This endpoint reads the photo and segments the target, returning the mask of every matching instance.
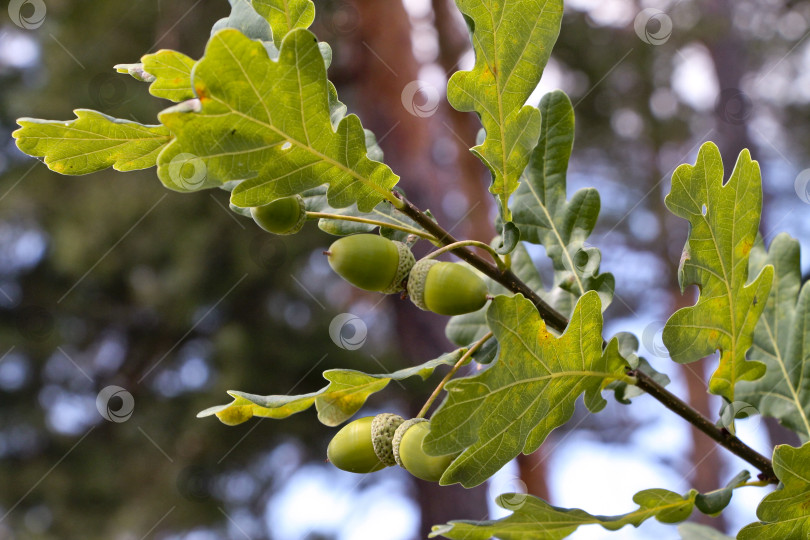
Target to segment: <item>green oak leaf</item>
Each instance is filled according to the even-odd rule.
[[[381,202],[369,213],[359,212],[355,203],[348,207],[336,209],[329,206],[326,195],[327,191],[325,185],[302,193],[307,211],[333,214],[364,218],[391,224],[408,227],[422,231],[422,227],[406,216],[398,212],[386,201]],[[319,218],[318,223],[319,228],[329,234],[340,236],[361,233],[369,233],[378,227],[370,224],[335,219]],[[382,235],[390,239],[404,242],[408,235],[406,232],[383,227],[380,231]]]
[[[671,381],[667,375],[659,372],[652,367],[646,359],[637,355],[639,347],[639,342],[636,336],[627,332],[619,332],[614,337],[618,342],[619,354],[626,360],[629,367],[642,372],[649,376],[661,386],[667,386]],[[605,388],[614,391],[614,395],[617,401],[627,405],[631,403],[631,399],[646,393],[638,387],[625,381],[614,381]]]
[[[763,362],[767,367],[765,376],[755,381],[742,381],[737,384],[735,400],[752,405],[762,415],[779,419],[782,424],[798,433],[804,442],[810,439],[810,387],[807,383],[810,379],[810,284],[806,283],[802,286],[799,242],[784,233],[775,237],[766,255],[763,245],[756,244],[751,253],[750,273],[755,274],[768,264],[774,267],[774,282],[755,330],[753,347],[748,352],[748,359]]]
[[[724,185],[722,160],[717,146],[707,141],[701,148],[695,165],[684,164],[678,167],[672,176],[672,188],[665,201],[668,208],[676,215],[690,221],[690,230],[679,268],[679,282],[682,290],[691,285],[698,285],[700,295],[695,305],[678,310],[668,320],[663,331],[663,341],[674,361],[681,363],[693,362],[720,350],[719,366],[709,381],[709,390],[733,403],[735,383],[744,380],[756,380],[765,373],[765,365],[758,361],[747,361],[745,355],[753,341],[754,329],[766,303],[773,278],[773,268],[767,265],[749,285],[749,255],[755,241],[760,220],[762,201],[761,177],[758,163],[752,160],[747,149],[741,153],[729,179]]]
[[[615,282],[612,274],[599,272],[601,254],[598,249],[584,243],[594,229],[600,210],[600,196],[595,188],[584,188],[578,191],[567,201],[567,171],[574,140],[574,111],[568,96],[560,90],[544,95],[540,103],[542,121],[539,139],[521,179],[521,184],[512,199],[513,222],[518,226],[523,240],[543,245],[554,266],[554,285],[572,293],[576,299],[589,290],[596,290],[601,297],[603,309],[607,308],[613,297]]]
[[[508,2],[489,0],[456,0],[457,6],[468,21],[475,55],[475,64],[472,70],[456,72],[449,80],[447,97],[451,105],[459,111],[476,111],[486,132],[486,140],[471,150],[490,168],[492,176],[490,191],[505,201],[517,187],[520,176],[536,143],[540,128],[540,111],[525,103],[538,84],[560,30],[563,11],[563,0],[516,0]]]
[[[257,206],[328,183],[327,200],[332,207],[341,208],[356,203],[360,211],[369,212],[385,198],[398,203],[390,191],[399,179],[388,167],[367,157],[366,135],[356,115],[343,116],[334,130],[331,122],[330,95],[325,66],[315,37],[308,30],[294,30],[284,39],[278,61],[271,59],[260,42],[249,39],[236,30],[227,29],[219,32],[210,39],[204,56],[194,68],[193,83],[199,102],[199,107],[169,108],[159,116],[177,137],[159,157],[159,178],[168,187],[182,192],[220,186],[231,180],[244,180],[232,191],[231,202],[240,207]],[[184,170],[190,165],[194,171],[192,183]]]
[[[734,540],[733,538],[722,533],[710,527],[691,522],[687,522],[678,526],[678,531],[681,537],[681,540]]]
[[[380,374],[366,374],[355,370],[335,369],[325,371],[322,376],[330,382],[327,386],[315,392],[301,395],[277,395],[263,396],[237,391],[227,391],[235,400],[229,404],[211,407],[197,414],[198,418],[216,415],[225,425],[238,425],[254,417],[281,419],[310,408],[314,404],[318,413],[318,419],[325,425],[336,426],[350,418],[362,407],[370,395],[384,389],[391,380],[400,380],[417,376],[426,379],[441,365],[454,365],[461,357],[466,350],[458,349],[420,365],[402,369],[392,373]]]
[[[627,525],[637,527],[646,520],[654,517],[662,523],[676,523],[687,519],[692,513],[697,493],[694,489],[683,495],[663,489],[648,489],[634,494],[633,501],[640,507],[629,513],[617,516],[607,516],[593,515],[580,509],[568,509],[553,506],[535,496],[511,493],[498,496],[495,502],[503,508],[514,512],[503,519],[474,522],[466,520],[452,521],[447,524],[434,526],[430,538],[441,536],[451,539],[466,540],[488,540],[493,537],[503,540],[559,540],[571,535],[579,526],[597,524],[610,531],[615,531]]]
[[[252,6],[258,13],[268,21],[272,29],[275,45],[279,48],[284,37],[291,31],[298,28],[308,28],[314,20],[315,14],[315,8],[312,0],[252,0]]]
[[[782,540],[805,540],[810,537],[810,443],[806,443],[799,448],[783,445],[776,446],[773,456],[773,468],[781,483],[780,488],[766,496],[760,503],[757,509],[757,516],[761,521],[748,525],[740,531],[737,538],[743,540],[777,539]]]
[[[154,96],[176,102],[184,101],[195,97],[191,82],[191,73],[194,66],[195,60],[179,52],[165,49],[152,54],[148,54],[142,57],[143,70],[153,79],[149,88],[150,93]]]
[[[619,354],[617,340],[612,340],[603,353],[601,304],[597,292],[591,291],[581,297],[565,332],[558,338],[549,333],[535,306],[521,295],[494,297],[487,313],[488,324],[499,344],[499,358],[483,373],[470,377],[455,379],[446,385],[447,397],[431,419],[431,430],[422,445],[428,454],[439,455],[461,453],[446,470],[441,480],[442,485],[457,483],[469,488],[483,482],[521,452],[528,454],[537,450],[550,432],[568,421],[573,413],[576,400],[584,393],[586,406],[595,413],[606,405],[600,391],[614,380],[628,379],[624,373],[627,363]]]
[[[42,157],[48,168],[58,173],[68,175],[82,175],[98,171],[111,166],[117,171],[130,171],[154,167],[159,152],[171,142],[172,136],[168,129],[161,125],[144,125],[132,121],[114,118],[93,110],[79,109],[73,111],[77,119],[69,121],[54,121],[29,118],[21,118],[16,121],[22,127],[11,134],[22,152],[35,157]]]
[[[118,64],[113,67],[119,73],[128,74],[137,80],[143,82],[152,83],[155,79],[155,77],[144,70],[143,63],[132,63],[128,64]]]
[[[250,0],[229,0],[231,7],[231,12],[228,17],[223,18],[216,22],[212,28],[211,32],[211,36],[226,28],[230,28],[238,30],[243,34],[250,38],[259,40],[270,46],[268,52],[271,56],[275,56],[277,48],[274,44],[274,38],[272,29],[268,21],[255,10]]]

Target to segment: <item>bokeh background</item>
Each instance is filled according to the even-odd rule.
[[[146,85],[112,71],[113,64],[137,61],[142,54],[169,47],[199,58],[212,24],[230,10],[226,0],[16,0],[0,13],[0,539],[176,540],[241,539],[424,539],[431,525],[455,518],[480,519],[505,515],[490,502],[497,493],[523,490],[559,504],[606,515],[633,510],[632,494],[646,487],[716,489],[746,466],[646,397],[630,408],[614,404],[595,417],[580,411],[535,454],[516,459],[484,486],[471,490],[427,484],[395,468],[362,477],[338,471],[325,463],[325,448],[334,431],[319,424],[311,410],[282,421],[262,420],[228,428],[212,418],[195,419],[198,410],[228,401],[227,388],[263,394],[307,393],[323,386],[322,370],[341,366],[379,374],[422,362],[448,349],[441,318],[417,311],[408,301],[357,292],[331,273],[320,252],[333,240],[311,224],[295,237],[274,237],[228,211],[225,191],[180,195],[163,189],[152,170],[125,174],[107,171],[80,178],[60,177],[18,151],[9,136],[19,116],[70,120],[73,108],[90,108],[149,124],[167,103],[148,96]],[[629,329],[641,338],[644,356],[673,379],[672,390],[715,419],[721,403],[706,394],[705,378],[713,360],[680,367],[668,362],[659,335],[671,311],[694,300],[693,291],[681,296],[675,273],[688,226],[667,213],[663,203],[674,167],[693,158],[703,140],[717,141],[730,168],[741,148],[748,147],[763,168],[765,199],[762,233],[767,242],[783,229],[803,240],[803,269],[810,269],[810,157],[810,1],[691,1],[569,0],[559,41],[535,99],[555,87],[568,92],[576,106],[577,132],[568,190],[595,185],[602,194],[602,216],[589,244],[603,249],[603,269],[616,274],[616,298],[607,312],[606,335]],[[330,74],[343,100],[374,132],[409,196],[461,236],[489,241],[494,213],[483,167],[467,152],[479,128],[477,118],[448,108],[443,91],[448,74],[473,62],[465,25],[449,0],[318,1],[314,31],[335,50]],[[406,381],[372,397],[362,413],[392,411],[413,416],[439,377],[427,382]],[[692,517],[731,534],[753,519],[762,488],[746,488],[735,493],[731,508],[721,518]],[[99,391],[114,384],[132,395],[134,410],[124,422],[105,421],[95,406]],[[797,440],[773,422],[740,421],[741,437],[766,454],[773,444]],[[609,538],[679,538],[676,529],[653,523],[611,534]],[[355,316],[342,335],[363,346],[351,351],[330,338],[329,322],[344,312]],[[580,540],[609,537],[606,531],[591,525],[571,536]],[[531,253],[546,276],[551,270],[540,247]]]

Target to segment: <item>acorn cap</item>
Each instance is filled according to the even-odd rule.
[[[392,241],[398,250],[398,267],[395,275],[389,286],[381,292],[385,294],[394,294],[405,289],[404,283],[408,276],[415,262],[415,258],[411,250],[406,244],[396,241]]]
[[[374,451],[381,462],[388,466],[392,466],[396,464],[396,460],[394,458],[392,442],[396,429],[404,422],[404,418],[398,415],[389,413],[382,413],[374,417],[371,426],[371,435]]]
[[[393,454],[396,462],[400,467],[404,467],[399,454],[399,449],[402,438],[408,429],[415,424],[429,421],[424,418],[412,418],[402,423],[395,431],[392,443]]]
[[[434,265],[440,262],[433,259],[422,259],[413,265],[408,278],[407,289],[408,295],[413,303],[421,310],[428,310],[424,300],[425,283],[429,271]]]

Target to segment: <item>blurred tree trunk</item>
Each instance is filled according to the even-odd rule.
[[[422,207],[430,206],[438,218],[443,219],[440,204],[445,193],[451,189],[431,161],[436,136],[433,117],[420,117],[413,114],[402,104],[402,91],[408,83],[418,80],[420,66],[412,52],[411,28],[407,12],[400,1],[358,2],[353,3],[359,15],[359,27],[352,35],[351,52],[353,63],[352,77],[356,81],[357,105],[365,126],[375,132],[386,156],[386,161],[402,178],[409,197]],[[488,515],[485,485],[468,491],[459,486],[441,487],[436,484],[414,480],[421,513],[420,537],[426,537],[433,525],[460,518],[485,519]],[[443,333],[443,318],[421,312],[408,302],[394,302],[400,346],[405,357],[412,359],[414,363],[438,356],[449,347]],[[421,403],[413,403],[410,409],[415,412],[421,407]]]

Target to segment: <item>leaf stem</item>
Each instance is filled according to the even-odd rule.
[[[524,283],[510,270],[501,270],[464,246],[451,249],[453,253],[463,260],[512,292],[521,294],[533,303],[548,326],[562,333],[568,325],[568,319],[543,300],[537,293]],[[460,242],[458,240],[415,206],[409,201],[402,197],[403,206],[399,211],[409,217],[425,230],[434,236],[437,241],[446,246]],[[402,196],[395,192],[396,196]]]
[[[455,374],[466,361],[487,341],[493,337],[493,333],[489,332],[470,347],[462,356],[440,382],[419,412],[416,418],[424,418],[431,406],[438,396],[448,381],[450,381]]]
[[[507,269],[503,261],[495,249],[483,242],[472,240],[465,240],[446,245],[432,252],[425,257],[427,259],[433,259],[446,252],[454,250],[458,248],[468,246],[481,248],[489,253],[500,271],[502,272]]]
[[[686,420],[711,438],[734,454],[751,464],[761,471],[759,478],[762,482],[774,484],[778,483],[771,461],[766,457],[758,453],[724,428],[719,428],[712,422],[679,398],[664,388],[646,374],[639,370],[630,370],[627,374],[635,378],[637,386],[660,402],[666,407]]]
[[[759,476],[761,481],[770,484],[778,483],[771,461],[748,446],[727,430],[716,426],[699,412],[657,383],[641,371],[631,370],[626,374],[635,379],[634,384],[724,447],[754,466],[762,472]],[[512,292],[521,294],[532,302],[547,325],[563,334],[569,322],[568,319],[543,300],[539,295],[521,280],[510,270],[501,270],[464,246],[450,249],[453,253],[480,271]],[[443,246],[449,246],[460,242],[448,232],[401,195],[395,192],[395,196],[400,198],[403,204],[398,209],[435,237]]]
[[[432,235],[423,231],[409,227],[366,218],[337,214],[318,212],[313,212],[307,211],[305,216],[309,219],[328,219],[348,221],[368,224],[386,228],[398,230],[415,235],[427,240],[436,240]]]

